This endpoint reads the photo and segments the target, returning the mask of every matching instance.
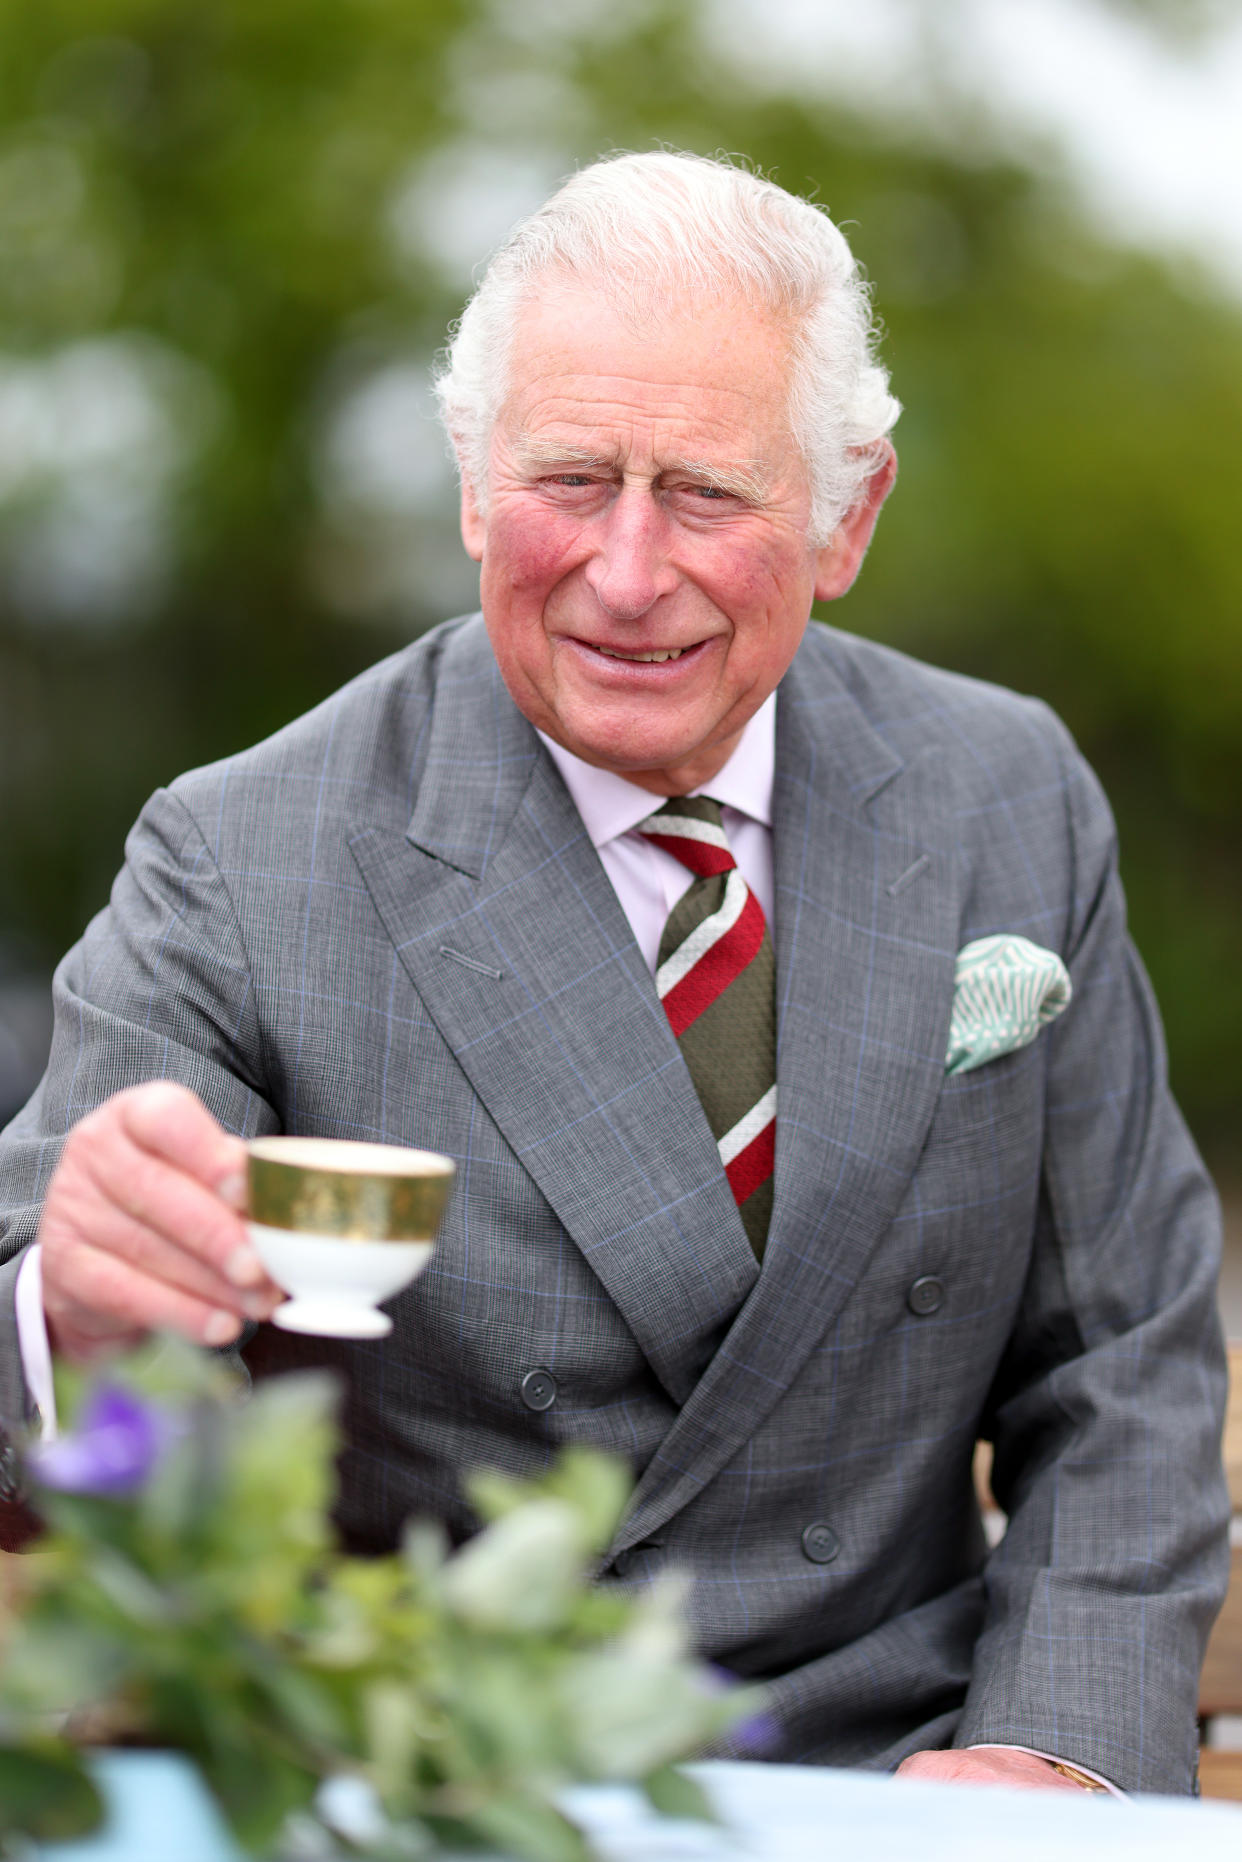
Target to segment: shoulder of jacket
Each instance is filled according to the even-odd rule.
[[[1069,730],[1043,699],[922,661],[898,649],[813,622],[798,658],[801,675],[833,678],[858,705],[874,729],[906,756],[935,744],[963,766],[984,765],[994,773],[1010,770],[1019,781],[1024,767],[1031,776],[1030,757],[1061,771],[1082,760]]]

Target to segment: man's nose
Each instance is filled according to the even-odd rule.
[[[618,619],[636,619],[648,611],[661,596],[672,592],[677,584],[677,573],[669,559],[668,520],[651,488],[625,485],[598,520],[596,546],[588,560],[585,572],[587,581],[606,613]]]

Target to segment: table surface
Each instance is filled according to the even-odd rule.
[[[592,1832],[606,1862],[912,1862],[1050,1862],[1167,1862],[1188,1854],[1197,1862],[1242,1862],[1242,1808],[1187,1799],[1139,1797],[1121,1801],[1092,1795],[939,1785],[873,1774],[804,1767],[712,1764],[688,1767],[707,1788],[727,1827],[717,1828],[656,1822],[629,1791],[595,1789],[573,1794],[571,1807]]]
[[[686,1768],[703,1782],[723,1821],[717,1826],[657,1819],[629,1787],[586,1787],[567,1793],[566,1808],[588,1828],[602,1862],[912,1862],[1181,1862],[1242,1862],[1242,1807],[1191,1800],[1141,1797],[1122,1801],[1090,1794],[939,1785],[867,1773],[806,1767],[711,1763]],[[39,1848],[40,1862],[244,1862],[187,1766],[168,1753],[99,1754],[98,1773],[109,1781],[115,1821],[91,1838]]]

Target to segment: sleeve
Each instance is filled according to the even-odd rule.
[[[31,1422],[46,1440],[56,1434],[57,1416],[50,1341],[42,1300],[41,1245],[36,1241],[21,1252],[15,1286],[15,1314],[22,1375],[31,1405]]]
[[[1014,1751],[1043,1759],[1053,1766],[1067,1766],[1071,1763],[1061,1755],[1036,1751],[1029,1747],[1001,1745],[985,1745],[968,1748],[972,1750],[999,1751]],[[1073,1770],[1079,1775],[1081,1780],[1090,1780],[1091,1784],[1099,1788],[1100,1793],[1124,1800],[1126,1794],[1108,1780],[1083,1766],[1073,1766]]]
[[[1041,1192],[1034,1246],[1020,1314],[989,1398],[984,1431],[994,1441],[993,1489],[1010,1522],[985,1571],[986,1615],[955,1745],[1007,1743],[1058,1753],[1129,1790],[1182,1793],[1194,1789],[1197,1691],[1204,1646],[1228,1579],[1228,1503],[1219,1455],[1226,1373],[1215,1300],[1220,1247],[1217,1200],[1168,1090],[1162,1033],[1147,979],[1127,935],[1111,814],[1094,778],[1062,733],[1069,764],[1067,790],[1074,879],[1064,954],[1075,990],[1071,1006],[1051,1029]]]
[[[125,862],[109,902],[54,975],[54,1030],[48,1068],[32,1099],[0,1137],[0,1418],[19,1419],[29,1411],[15,1312],[15,1290],[23,1252],[36,1233],[43,1197],[68,1130],[97,1105],[122,1089],[153,1079],[173,1079],[195,1091],[223,1126],[246,1137],[278,1125],[263,1092],[264,1048],[249,963],[233,901],[208,844],[191,814],[172,792],[160,791],[149,802],[127,840]]]

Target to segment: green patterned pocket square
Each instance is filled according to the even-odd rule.
[[[963,1074],[1033,1041],[1042,1027],[1056,1018],[1070,1002],[1072,990],[1069,974],[1059,956],[1017,935],[1001,934],[980,938],[963,947],[956,959],[955,989],[945,1066],[947,1075]]]

